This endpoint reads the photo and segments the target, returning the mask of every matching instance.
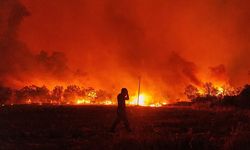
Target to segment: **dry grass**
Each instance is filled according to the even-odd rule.
[[[127,133],[121,124],[115,134],[107,132],[115,116],[115,107],[99,106],[21,106],[9,106],[1,107],[0,112],[0,149],[71,149],[75,150],[79,149],[206,149],[210,150],[215,149],[249,149],[250,129],[250,113],[245,110],[239,110],[233,109],[222,111],[207,109],[202,109],[198,110],[189,108],[170,108],[166,107],[158,108],[129,107],[128,112],[130,123],[133,129],[133,133]]]

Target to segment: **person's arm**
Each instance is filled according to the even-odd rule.
[[[125,98],[125,100],[129,100],[129,95],[128,92]]]

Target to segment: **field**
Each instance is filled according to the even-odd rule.
[[[110,133],[109,129],[116,115],[116,107],[112,106],[44,106],[22,105],[15,105],[13,106],[5,106],[0,108],[0,149],[6,150],[11,149],[30,149],[34,150],[39,149],[43,150],[48,149],[70,149],[74,150],[87,149],[205,149],[209,150],[216,149],[250,149],[250,113],[246,110],[226,109],[222,110],[217,108],[217,110],[198,110],[189,108],[167,107],[156,108],[136,107],[127,107],[129,119],[133,132],[128,132],[124,129],[122,123],[117,129],[117,133]]]

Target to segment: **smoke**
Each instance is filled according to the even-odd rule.
[[[0,66],[0,84],[10,86],[16,87],[20,87],[29,84],[45,84],[52,80],[57,80],[62,82],[68,81],[69,78],[73,78],[73,71],[70,70],[67,65],[67,59],[63,52],[52,52],[51,57],[46,51],[42,51],[38,54],[34,54],[27,46],[24,42],[19,39],[19,28],[25,17],[30,16],[30,13],[25,7],[19,0],[1,0],[0,3]]]
[[[66,63],[67,63],[67,59],[64,53],[60,52],[54,52],[50,55],[45,51],[40,51],[40,52],[36,57],[37,63],[38,61],[39,68],[40,68],[45,72],[43,73],[47,73],[46,76],[51,77],[55,77],[59,79],[65,79],[66,73],[69,73],[70,71]]]
[[[13,82],[18,82],[23,79],[19,72],[27,72],[30,68],[31,67],[26,65],[33,60],[29,59],[32,58],[32,55],[27,48],[25,44],[18,40],[18,33],[19,27],[24,17],[29,15],[29,13],[26,9],[19,1],[15,0],[10,1],[6,0],[1,0],[0,3],[0,57],[1,55],[0,62],[0,80],[4,85],[4,83],[11,84],[11,79],[16,80]],[[12,77],[15,76],[15,78]]]
[[[229,81],[229,77],[227,72],[226,69],[225,65],[221,64],[220,65],[213,67],[208,68],[210,69],[210,78],[211,80],[226,84],[230,84]]]
[[[204,82],[215,81],[225,82],[235,86],[241,86],[249,81],[249,72],[250,64],[248,60],[250,45],[250,8],[249,1],[245,0],[207,0],[203,1],[195,0],[188,1],[184,0],[177,1],[167,0],[122,0],[118,1],[114,0],[93,1],[75,0],[71,2],[64,0],[47,1],[47,0],[34,1],[22,0],[23,4],[16,0],[8,1],[0,0],[1,13],[0,34],[1,44],[1,69],[0,73],[1,81],[7,84],[7,78],[11,77],[11,81],[17,80],[20,85],[32,82],[40,84],[63,84],[74,83],[117,92],[122,87],[127,87],[131,92],[135,93],[137,89],[138,77],[142,77],[142,90],[156,96],[173,99],[181,97],[186,86],[192,84],[199,86]],[[23,21],[23,17],[29,15],[25,5],[32,14]],[[47,51],[40,53],[41,48]]]

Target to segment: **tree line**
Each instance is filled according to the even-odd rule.
[[[44,103],[65,104],[73,104],[75,103],[77,99],[87,99],[92,103],[97,103],[103,101],[103,100],[112,99],[112,95],[107,92],[103,90],[97,90],[91,87],[85,88],[75,85],[70,85],[65,88],[62,86],[56,86],[51,90],[50,90],[45,86],[40,86],[32,85],[30,86],[26,86],[20,89],[13,89],[9,87],[4,86],[0,86],[0,104],[12,103],[14,104],[35,103]]]
[[[200,104],[205,104],[205,103],[210,106],[208,107],[219,106],[230,106],[250,109],[250,85],[246,84],[243,88],[238,88],[226,87],[221,90],[217,88],[211,83],[207,83],[203,85],[202,89],[202,93],[200,92],[198,88],[192,85],[188,85],[185,90],[185,93],[187,97],[191,102],[193,105]]]

